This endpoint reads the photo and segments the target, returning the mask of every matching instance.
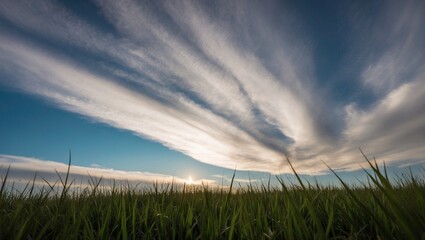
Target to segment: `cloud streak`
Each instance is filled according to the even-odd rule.
[[[424,31],[419,31],[422,5],[406,4],[396,19],[398,26],[386,21],[385,14],[392,12],[396,3],[390,3],[376,23],[376,28],[388,29],[382,33],[391,41],[372,56],[367,56],[368,63],[361,67],[358,80],[366,93],[371,87],[376,100],[366,108],[352,102],[334,109],[338,104],[322,95],[320,76],[315,75],[314,47],[308,43],[315,40],[302,38],[302,30],[293,30],[297,17],[287,11],[277,25],[273,15],[274,4],[255,5],[242,2],[222,3],[212,6],[184,1],[151,2],[142,4],[132,1],[97,1],[97,5],[105,20],[116,32],[112,33],[75,15],[61,5],[51,1],[41,1],[28,5],[22,1],[5,1],[0,8],[1,17],[24,34],[53,43],[48,46],[42,42],[24,40],[20,34],[9,34],[0,27],[0,71],[5,77],[0,82],[42,97],[65,109],[118,128],[130,130],[140,136],[154,140],[203,162],[223,167],[272,172],[291,172],[284,159],[287,153],[300,173],[316,174],[327,170],[322,160],[337,168],[357,169],[362,160],[355,148],[362,147],[388,161],[423,161],[424,151],[425,119],[421,102],[425,102],[424,59],[415,49],[421,46]],[[81,51],[82,55],[67,53],[57,50],[64,46]],[[369,45],[379,46],[379,36],[369,38]],[[353,39],[361,39],[360,34],[353,31]]]
[[[74,182],[74,187],[80,187],[89,186],[89,182],[91,179],[96,180],[102,179],[102,184],[108,185],[111,181],[115,181],[124,185],[128,183],[134,186],[142,184],[144,186],[151,187],[154,183],[163,184],[172,184],[181,185],[186,183],[188,179],[184,179],[173,176],[155,173],[135,171],[125,171],[95,167],[85,167],[72,165],[70,170],[69,179]],[[47,184],[44,180],[49,182],[52,185],[59,180],[58,173],[63,179],[67,172],[68,165],[52,161],[41,160],[35,158],[7,155],[0,155],[0,172],[4,175],[8,166],[10,166],[10,171],[7,182],[24,183],[30,182],[36,173],[37,184],[42,186]],[[199,185],[204,184],[212,187],[217,186],[215,181],[207,179],[197,179],[192,182],[193,185]]]

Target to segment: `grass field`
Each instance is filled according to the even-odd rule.
[[[22,193],[13,193],[8,191],[7,175],[3,176],[0,194],[0,239],[347,239],[425,239],[425,183],[420,179],[416,179],[411,175],[402,176],[391,183],[387,177],[385,169],[379,169],[377,165],[368,161],[373,172],[367,172],[370,182],[362,187],[351,187],[340,181],[342,187],[327,187],[304,182],[299,178],[298,184],[289,184],[278,178],[280,186],[275,188],[269,187],[265,184],[239,189],[214,190],[203,187],[187,187],[183,190],[177,190],[170,186],[161,188],[157,185],[148,190],[137,190],[131,187],[121,186],[110,188],[102,187],[100,181],[92,181],[90,191],[72,192],[68,177],[59,180],[61,187],[59,191],[47,188],[42,191],[35,191],[31,181]]]

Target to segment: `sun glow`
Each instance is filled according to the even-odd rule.
[[[187,184],[191,185],[193,182],[193,180],[191,176],[189,176],[186,182]]]

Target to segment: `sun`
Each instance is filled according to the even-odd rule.
[[[191,185],[193,182],[193,180],[191,176],[189,176],[187,180],[187,184]]]

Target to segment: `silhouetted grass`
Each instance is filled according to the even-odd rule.
[[[70,190],[68,175],[63,179],[59,177],[61,191],[57,191],[53,183],[39,192],[34,190],[35,177],[20,194],[7,191],[7,174],[3,177],[0,192],[0,239],[344,239],[348,238],[361,239],[425,239],[425,185],[423,181],[412,176],[401,176],[393,185],[389,180],[385,170],[381,171],[376,164],[365,157],[373,172],[365,172],[369,178],[369,183],[361,187],[353,187],[346,184],[335,174],[340,181],[342,188],[308,184],[294,172],[298,180],[297,185],[285,183],[282,178],[278,178],[280,186],[274,188],[266,185],[252,186],[242,189],[214,190],[203,187],[192,187],[177,191],[173,185],[160,188],[157,184],[149,190],[139,190],[126,186],[115,186],[108,188],[101,185],[101,180],[90,180],[91,191],[74,192]]]

